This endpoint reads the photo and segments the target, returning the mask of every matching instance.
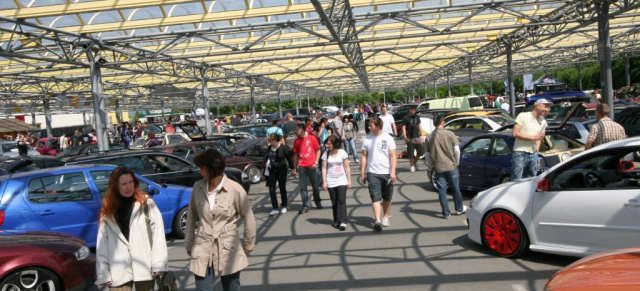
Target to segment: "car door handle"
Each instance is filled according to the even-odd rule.
[[[625,204],[626,207],[639,208],[640,206],[640,201],[639,201],[636,199],[632,199],[628,201],[630,202]]]
[[[55,214],[56,213],[50,210],[46,210],[42,212],[40,212],[41,217],[42,216],[47,216]]]

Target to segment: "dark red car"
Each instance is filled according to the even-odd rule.
[[[260,182],[262,175],[262,158],[258,157],[238,156],[231,153],[223,144],[212,141],[201,141],[199,142],[189,142],[153,148],[182,158],[192,163],[193,163],[194,158],[198,153],[207,149],[212,148],[220,152],[225,158],[226,166],[239,169],[247,174],[253,184]]]
[[[64,290],[73,291],[88,290],[95,284],[95,257],[90,251],[83,240],[70,235],[56,232],[0,230],[0,289],[5,290]]]

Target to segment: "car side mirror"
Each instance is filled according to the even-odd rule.
[[[149,186],[149,191],[147,192],[151,195],[156,195],[160,193],[161,192],[157,189],[153,187]]]
[[[624,172],[626,172],[631,171],[635,169],[635,164],[633,161],[625,160],[621,160],[619,164],[620,169]]]

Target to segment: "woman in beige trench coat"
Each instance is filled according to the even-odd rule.
[[[213,291],[214,276],[220,276],[224,291],[239,290],[240,286],[240,271],[248,266],[247,254],[254,249],[256,237],[256,225],[253,213],[245,191],[242,186],[224,175],[225,162],[224,157],[217,150],[209,149],[195,156],[194,162],[199,168],[203,179],[194,184],[188,212],[187,227],[185,237],[186,250],[190,258],[189,270],[195,275],[196,291]],[[241,243],[237,227],[237,221],[241,216],[244,221],[244,244]]]

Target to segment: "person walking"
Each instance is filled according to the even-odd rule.
[[[315,204],[318,209],[322,209],[321,201],[318,184],[317,175],[318,164],[320,157],[320,147],[316,137],[307,134],[305,124],[296,124],[296,133],[298,138],[295,141],[293,150],[294,154],[294,168],[292,171],[293,175],[296,175],[299,169],[299,183],[303,206],[299,212],[300,214],[307,213],[310,208],[310,203],[308,195],[308,185],[311,184]]]
[[[362,149],[361,180],[363,184],[369,183],[368,187],[372,203],[372,207],[375,219],[374,226],[374,230],[378,231],[382,231],[382,226],[387,227],[390,225],[389,220],[389,216],[393,191],[393,183],[396,179],[396,168],[397,164],[396,145],[393,137],[382,131],[383,121],[379,118],[371,118],[366,121],[371,133],[366,136],[363,142]]]
[[[162,214],[151,197],[139,189],[140,182],[132,170],[121,166],[115,169],[110,175],[107,188],[100,212],[96,251],[96,261],[97,285],[106,285],[110,290],[125,291],[131,291],[134,286],[136,291],[154,291],[154,278],[160,275],[168,270],[168,255]]]
[[[357,134],[353,126],[353,123],[349,116],[345,116],[345,121],[343,122],[345,135],[345,150],[349,156],[349,154],[353,155],[355,163],[359,163],[359,160],[357,152],[355,143],[357,136]]]
[[[515,141],[513,148],[511,180],[513,181],[535,176],[538,170],[537,165],[538,156],[537,154],[544,138],[547,125],[545,118],[550,111],[550,106],[552,103],[545,99],[538,99],[534,104],[534,109],[530,112],[522,112],[517,116],[513,130],[513,134]]]
[[[396,126],[394,117],[390,114],[389,115],[388,110],[386,106],[382,106],[381,109],[381,113],[380,118],[382,119],[383,123],[383,131],[388,134],[394,137],[398,136],[397,133],[397,128]]]
[[[61,152],[62,152],[69,148],[69,142],[66,135],[66,132],[62,132],[62,134],[59,138],[60,153]]]
[[[273,119],[272,122],[272,126],[267,129],[266,132],[267,137],[271,136],[273,134],[280,135],[278,136],[284,137],[284,133],[282,129],[278,126],[279,120],[277,119]]]
[[[423,155],[424,147],[423,141],[420,134],[420,125],[421,121],[419,117],[416,113],[417,109],[417,105],[412,105],[409,109],[409,114],[403,117],[403,121],[404,125],[403,130],[403,136],[405,141],[407,145],[407,155],[408,153],[411,168],[410,169],[411,172],[415,172],[417,168],[417,162],[419,158]]]
[[[283,138],[281,135],[271,134],[268,138],[269,145],[263,160],[265,166],[264,169],[263,174],[266,178],[266,182],[269,190],[272,206],[271,216],[275,215],[279,213],[283,214],[287,212],[288,202],[286,186],[287,176],[288,172],[287,167],[287,162],[290,169],[294,170],[294,165],[289,148],[281,143]],[[279,210],[276,192],[276,182],[279,186],[281,202]]]
[[[341,140],[334,136],[330,136],[325,142],[325,146],[327,150],[322,157],[322,173],[323,189],[328,190],[332,204],[332,208],[334,227],[338,228],[342,231],[346,230],[347,226],[346,195],[347,189],[351,189],[351,176],[349,164],[348,155],[345,151],[341,149]]]
[[[346,139],[344,131],[344,128],[343,115],[341,110],[338,110],[336,116],[332,121],[334,132],[333,134],[337,136],[339,138],[344,142]]]
[[[459,185],[459,172],[458,167],[460,159],[460,151],[458,139],[453,132],[444,128],[445,122],[443,116],[437,116],[434,120],[434,125],[436,128],[431,134],[427,140],[425,158],[427,165],[427,173],[435,172],[435,181],[442,210],[442,215],[444,219],[450,218],[450,211],[447,198],[447,189],[450,187],[453,191],[454,204],[456,211],[455,215],[460,215],[466,212],[467,208],[462,202],[462,196]],[[430,180],[434,176],[429,176]]]
[[[223,290],[228,291],[240,290],[240,272],[249,265],[246,255],[254,249],[256,241],[256,223],[247,194],[241,185],[224,175],[225,163],[224,156],[214,149],[208,149],[195,156],[194,163],[198,168],[203,179],[195,182],[188,210],[185,237],[185,248],[190,259],[189,270],[194,274],[196,291],[213,291],[214,276],[220,276]],[[240,218],[244,220],[243,245],[240,240],[237,227],[237,223]]]
[[[596,146],[613,141],[622,139],[626,137],[625,130],[622,126],[609,118],[610,108],[608,105],[603,103],[596,106],[596,119],[599,121],[591,127],[584,150],[588,150]]]

